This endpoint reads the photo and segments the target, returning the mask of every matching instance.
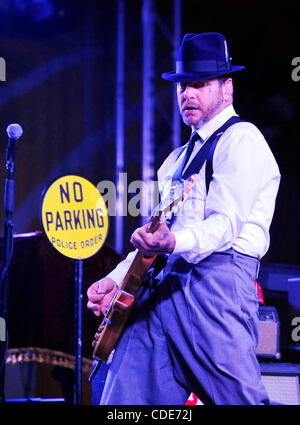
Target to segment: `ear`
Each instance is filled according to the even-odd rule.
[[[233,92],[233,83],[232,78],[227,78],[229,79],[226,79],[222,86],[223,96],[225,102],[231,101],[232,100]]]

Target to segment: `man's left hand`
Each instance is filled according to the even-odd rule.
[[[176,242],[174,234],[170,232],[168,227],[165,222],[159,224],[158,228],[156,229],[154,233],[147,232],[149,225],[149,223],[135,230],[131,238],[131,242],[135,248],[139,249],[144,255],[149,256],[172,253],[175,247]]]

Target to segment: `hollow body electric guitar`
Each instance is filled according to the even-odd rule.
[[[133,308],[136,298],[145,276],[155,260],[156,255],[148,257],[138,251],[121,285],[114,296],[107,310],[106,314],[103,318],[94,337],[92,345],[94,349],[93,352],[93,358],[94,362],[92,371],[89,380],[91,381],[95,375],[101,363],[107,363],[124,329]],[[160,209],[154,214],[147,231],[153,234],[162,221],[170,220],[172,216],[178,212],[183,202],[188,195],[196,179],[197,175],[193,174],[181,194],[169,205],[165,209]]]

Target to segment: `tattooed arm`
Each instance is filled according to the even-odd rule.
[[[149,224],[144,225],[140,228],[136,229],[131,238],[131,243],[145,255],[149,256],[163,254],[172,253],[174,249],[176,243],[175,236],[170,231],[166,223],[161,223],[155,232],[151,233],[147,232]]]

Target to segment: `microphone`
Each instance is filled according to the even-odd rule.
[[[16,143],[23,133],[23,129],[22,128],[19,124],[15,123],[13,123],[8,126],[6,130],[8,137],[8,142],[6,154],[6,158],[8,162],[10,162],[14,160],[16,149]]]
[[[0,316],[5,322],[7,315],[7,300],[9,277],[9,268],[12,257],[13,247],[13,228],[14,224],[12,219],[14,206],[14,180],[13,176],[14,172],[14,159],[16,151],[17,140],[23,135],[23,129],[19,124],[14,123],[7,126],[8,143],[6,153],[6,174],[4,194],[4,210],[5,214],[4,227],[4,255],[2,269],[0,279]],[[0,343],[0,403],[4,402],[4,373],[6,352],[8,345],[8,333],[6,329],[5,334],[5,341]]]
[[[23,129],[22,128],[19,124],[15,123],[13,123],[8,126],[6,130],[9,138],[12,139],[17,140],[21,137],[23,133]]]
[[[17,143],[18,139],[22,136],[23,130],[21,126],[17,123],[13,123],[8,126],[6,130],[8,137],[8,143],[6,153],[6,175],[4,195],[4,208],[6,217],[12,217],[14,202],[14,180],[13,176],[14,172],[14,160],[16,152]]]

